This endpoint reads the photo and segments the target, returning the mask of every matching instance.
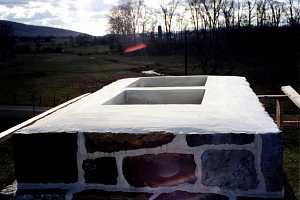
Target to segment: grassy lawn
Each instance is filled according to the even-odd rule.
[[[0,93],[6,95],[0,95],[0,104],[19,105],[31,105],[33,101],[36,105],[47,106],[57,105],[70,99],[88,92],[93,92],[110,83],[121,78],[144,76],[141,72],[145,70],[154,70],[165,75],[184,75],[184,57],[176,55],[170,56],[148,56],[146,52],[136,55],[122,55],[116,54],[112,55],[107,46],[93,46],[91,47],[83,47],[69,48],[65,49],[64,53],[34,54],[20,54],[10,63],[5,65],[0,63]],[[220,73],[226,74],[226,69],[233,69],[229,75],[234,75],[250,77],[253,72],[260,71],[262,68],[253,64],[242,64],[232,60],[225,62]],[[273,83],[263,82],[255,82],[250,79],[251,87],[259,94],[276,94],[280,93],[280,86]],[[190,56],[188,59],[188,75],[205,74],[199,66],[199,58]]]
[[[18,55],[14,61],[8,66],[0,66],[0,92],[7,95],[1,95],[0,100],[0,104],[31,104],[33,93],[38,102],[40,96],[42,96],[42,104],[48,106],[52,106],[53,97],[56,96],[56,103],[64,102],[67,98],[71,98],[87,92],[93,92],[99,89],[105,85],[111,82],[121,78],[144,76],[141,71],[149,69],[153,69],[158,70],[164,74],[177,75],[183,75],[182,58],[178,57],[158,57],[152,58],[145,56],[132,57],[117,55],[93,54],[89,55],[89,53],[82,54],[72,53],[74,54],[65,53],[63,54],[56,54]]]
[[[65,53],[55,54],[25,54],[17,55],[15,59],[10,64],[6,65],[0,63],[0,93],[6,95],[1,95],[0,100],[0,104],[14,104],[31,105],[33,97],[36,103],[40,103],[40,95],[42,98],[42,105],[47,106],[52,106],[55,95],[56,104],[66,101],[66,99],[75,97],[86,92],[93,92],[99,89],[105,85],[117,79],[129,77],[146,76],[140,71],[153,69],[156,71],[165,75],[184,75],[184,60],[183,56],[149,56],[145,53],[137,56],[115,55],[111,55],[105,46],[103,47],[85,47],[70,49],[66,49]],[[276,94],[280,93],[280,85],[266,81],[255,81],[250,78],[254,75],[262,74],[264,68],[256,64],[240,63],[232,60],[223,64],[222,69],[217,73],[229,75],[247,76],[252,88],[259,94]],[[189,57],[188,62],[188,74],[205,74],[199,66],[199,61],[197,57]],[[232,69],[229,74],[227,69]]]
[[[64,101],[69,97],[75,97],[83,93],[96,91],[96,90],[109,83],[122,77],[130,77],[139,76],[140,74],[129,69],[137,66],[131,63],[120,63],[117,61],[111,59],[110,56],[100,55],[85,55],[81,56],[74,54],[41,54],[39,55],[20,55],[16,57],[15,61],[11,66],[1,67],[0,72],[0,92],[7,95],[1,95],[0,104],[14,104],[16,100],[18,104],[31,104],[32,93],[37,97],[42,96],[42,101],[44,105],[51,105],[53,97],[56,96],[57,103]]]

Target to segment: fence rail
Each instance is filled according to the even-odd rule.
[[[290,86],[284,86],[280,89],[282,89],[283,93],[287,95],[290,100],[300,109],[300,95]]]
[[[3,101],[3,98],[0,102],[0,104],[5,105],[19,105],[23,106],[28,105],[28,106],[45,107],[53,107],[71,99],[75,97],[70,96],[54,95],[45,96],[33,93],[34,94],[28,94],[24,95],[18,94],[7,94],[6,98]]]
[[[296,123],[298,128],[300,128],[300,119],[299,119],[295,121],[291,120],[283,121],[282,116],[283,112],[282,105],[283,101],[287,100],[291,100],[300,110],[300,95],[290,86],[284,86],[281,88],[284,94],[285,95],[258,95],[258,98],[262,99],[266,99],[275,100],[276,105],[275,120],[277,124],[278,127],[283,127],[281,126],[285,123]]]
[[[5,131],[0,133],[0,143],[4,141],[10,137],[13,133],[22,128],[37,121],[38,120],[43,118],[57,111],[58,110],[63,108],[89,95],[91,93],[86,93],[88,94],[85,94],[70,100],[51,109],[24,122],[9,129]]]

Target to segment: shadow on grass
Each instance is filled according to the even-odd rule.
[[[285,191],[284,200],[298,200],[292,187],[289,183],[287,177],[287,175],[285,175],[284,186],[285,184],[285,189],[284,189]]]
[[[1,143],[0,146],[0,191],[7,186],[7,185],[12,184],[15,179],[14,165],[13,158],[14,157],[13,155],[12,140],[10,139],[6,141]]]
[[[283,138],[284,146],[284,168],[286,176],[285,182],[286,200],[295,200],[300,199],[300,129],[284,129],[282,134]]]

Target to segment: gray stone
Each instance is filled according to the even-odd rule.
[[[133,192],[127,192],[113,191],[93,190],[86,190],[79,193],[74,194],[72,200],[149,200],[150,196],[152,195],[151,193]]]
[[[190,147],[194,147],[196,146],[214,144],[212,145],[225,144],[236,144],[238,145],[249,144],[253,142],[255,136],[252,134],[246,134],[240,133],[238,134],[229,133],[225,134],[192,134],[186,135],[186,139],[187,143]]]
[[[281,191],[283,187],[283,167],[282,169],[283,163],[282,165],[283,159],[283,146],[280,134],[263,134],[261,135],[262,141],[262,157],[261,166],[263,174],[265,179],[266,189],[271,192]]]
[[[147,154],[139,156],[135,156],[125,157],[123,161],[123,172],[124,176],[130,185],[137,187],[141,187],[148,186],[152,187],[169,186],[173,186],[178,185],[184,183],[195,183],[196,179],[195,173],[196,165],[194,161],[194,156],[191,154],[165,153],[159,154]]]
[[[264,197],[266,198],[252,197],[237,197],[237,200],[283,200],[283,198],[270,198]]]
[[[37,190],[19,190],[17,191],[15,200],[65,200],[66,191],[65,190],[57,189],[43,189]]]
[[[159,195],[155,200],[228,200],[229,198],[225,196],[217,194],[213,194],[209,193],[206,194],[202,193],[193,193],[182,191],[174,191],[176,192],[168,193],[164,193]]]
[[[218,186],[224,189],[238,189],[243,190],[254,189],[257,187],[258,183],[257,175],[255,167],[254,156],[250,151],[244,150],[208,150],[203,153],[201,158],[202,164],[202,183],[207,186]]]
[[[117,184],[117,180],[118,174],[116,160],[114,157],[103,157],[92,160],[93,159],[84,160],[83,165],[85,180],[86,183],[98,183],[102,184],[113,185]]]
[[[3,200],[14,200],[14,195],[2,194],[0,192],[0,199]]]

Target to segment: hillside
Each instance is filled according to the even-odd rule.
[[[41,26],[30,25],[14,22],[10,21],[0,20],[0,25],[7,25],[13,28],[14,32],[14,35],[18,37],[35,37],[39,36],[44,37],[52,36],[57,37],[65,37],[72,36],[74,37],[79,35],[81,33],[77,32],[63,29],[49,27]]]

